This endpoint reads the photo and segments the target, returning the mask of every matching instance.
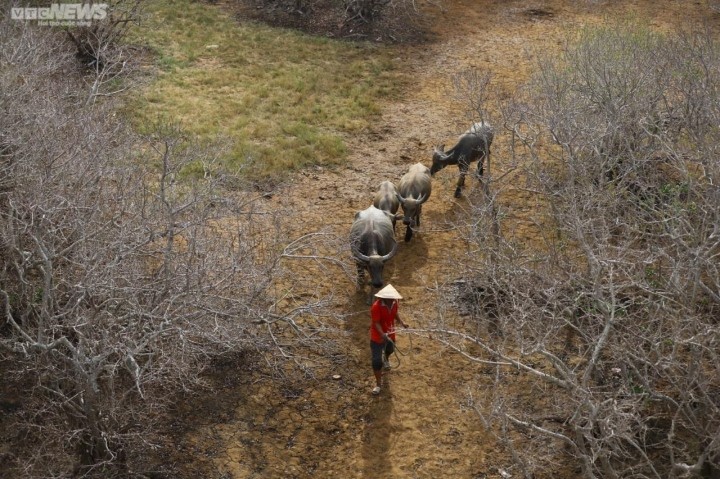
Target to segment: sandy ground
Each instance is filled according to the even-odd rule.
[[[367,305],[363,294],[357,293],[351,277],[318,277],[316,290],[334,293],[339,314],[347,315],[338,327],[345,332],[347,357],[337,368],[288,392],[265,380],[241,392],[231,384],[227,387],[234,404],[234,413],[211,418],[189,437],[196,457],[207,457],[207,463],[221,471],[217,477],[236,478],[285,477],[426,477],[499,478],[508,473],[520,477],[503,445],[486,430],[474,411],[467,406],[466,393],[470,384],[491,384],[478,369],[424,336],[401,335],[397,343],[402,352],[400,367],[386,374],[386,385],[380,397],[371,396],[372,376],[369,362]],[[401,101],[386,105],[382,118],[370,132],[348,140],[351,153],[347,166],[332,170],[309,170],[296,175],[288,189],[268,200],[278,207],[302,211],[303,220],[290,237],[312,232],[331,213],[330,228],[339,235],[347,235],[355,212],[368,206],[379,183],[387,178],[396,182],[412,163],[422,162],[429,166],[433,144],[451,144],[469,125],[463,105],[451,99],[451,74],[463,69],[474,68],[491,71],[496,88],[509,94],[530,75],[539,53],[559,50],[570,32],[580,26],[632,15],[657,28],[672,29],[679,23],[697,27],[706,19],[717,28],[720,18],[705,1],[568,1],[444,0],[443,8],[434,7],[430,13],[435,18],[438,41],[421,47],[398,47],[397,64],[414,78]],[[422,228],[409,244],[402,243],[402,226],[398,227],[399,253],[387,267],[385,276],[405,297],[400,307],[405,320],[417,328],[427,327],[435,316],[435,286],[456,279],[455,265],[468,251],[451,224],[466,218],[468,203],[480,199],[477,180],[468,177],[465,196],[457,201],[452,197],[458,169],[451,166],[434,177],[432,196],[424,208]],[[519,241],[540,241],[536,224],[539,200],[523,189],[521,177],[515,186],[503,192],[499,201],[507,214],[502,233]],[[508,166],[508,139],[500,133],[494,143],[493,158],[500,171]],[[574,477],[573,471],[558,469],[546,477]],[[519,379],[517,394],[524,395],[524,385]]]

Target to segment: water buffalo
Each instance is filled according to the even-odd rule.
[[[369,273],[371,286],[375,288],[380,288],[384,285],[382,276],[384,264],[397,253],[397,243],[394,236],[393,225],[389,214],[371,205],[366,209],[357,213],[351,228],[350,237],[351,250],[356,262],[358,274],[358,287],[362,287],[362,280],[366,269]]]
[[[395,216],[401,204],[396,196],[396,189],[394,184],[389,181],[383,181],[380,185],[378,190],[374,198],[373,205],[374,206],[379,209],[390,213],[393,226],[393,230],[395,230],[396,216]]]
[[[465,179],[470,163],[479,160],[477,170],[478,176],[482,181],[484,160],[490,156],[490,147],[493,140],[493,129],[488,123],[482,122],[472,124],[471,128],[460,136],[457,144],[451,149],[446,152],[444,150],[444,144],[434,148],[433,161],[430,171],[432,175],[449,165],[457,165],[460,171],[460,175],[455,192],[455,197],[460,198]]]
[[[405,242],[410,241],[413,232],[412,228],[420,225],[420,217],[423,203],[429,199],[431,192],[431,180],[430,169],[421,163],[413,164],[409,169],[408,172],[404,174],[399,183],[397,197],[404,212],[403,222],[407,227],[405,237]]]

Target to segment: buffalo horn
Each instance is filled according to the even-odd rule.
[[[389,253],[381,257],[383,263],[387,261],[393,257],[396,254],[397,250],[397,242],[394,242],[393,248],[392,249]]]
[[[351,247],[351,250],[354,257],[359,260],[365,262],[369,262],[370,258],[367,256],[363,254],[355,247]]]

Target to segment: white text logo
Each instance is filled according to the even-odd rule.
[[[14,20],[37,20],[39,25],[60,26],[67,26],[71,25],[82,26],[88,26],[92,20],[104,20],[107,16],[107,4],[78,4],[52,4],[48,7],[32,8],[11,8],[11,18]]]

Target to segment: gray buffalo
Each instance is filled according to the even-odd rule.
[[[380,185],[373,202],[373,206],[390,214],[393,225],[393,230],[395,229],[396,215],[400,205],[400,203],[396,195],[396,189],[394,184],[389,181],[383,181]]]
[[[362,280],[366,269],[369,274],[372,287],[379,288],[384,285],[382,276],[384,264],[397,253],[397,243],[394,237],[393,225],[389,214],[371,205],[366,209],[357,213],[351,228],[350,237],[351,250],[356,262],[358,274],[358,287],[362,286]]]
[[[413,228],[420,226],[420,217],[423,204],[429,199],[431,192],[431,180],[430,169],[421,163],[418,163],[411,166],[406,174],[403,175],[399,183],[397,197],[403,210],[403,223],[407,226],[405,237],[406,242],[412,238]]]
[[[470,129],[460,136],[457,144],[445,153],[443,144],[434,149],[432,166],[430,171],[432,175],[449,165],[458,165],[460,172],[460,177],[456,186],[455,195],[456,198],[460,197],[464,186],[465,176],[471,163],[479,160],[477,170],[479,179],[482,181],[484,160],[490,156],[490,148],[494,136],[492,127],[488,123],[480,122],[472,125]]]

